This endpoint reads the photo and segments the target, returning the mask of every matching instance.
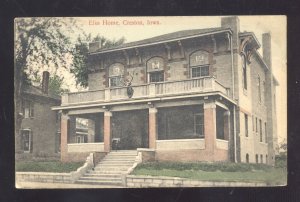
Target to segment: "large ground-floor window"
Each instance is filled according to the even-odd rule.
[[[177,139],[185,139],[204,138],[204,122],[203,109],[203,105],[195,105],[191,106],[178,107],[160,108],[158,110],[158,140]]]

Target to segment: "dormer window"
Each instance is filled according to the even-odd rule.
[[[163,58],[159,57],[153,57],[147,61],[147,70],[148,80],[150,83],[159,82],[163,82],[164,80],[164,66],[165,64]]]
[[[122,84],[121,79],[123,79],[124,71],[124,65],[120,63],[114,63],[116,64],[112,64],[109,68],[109,87],[112,87],[123,86],[123,82]]]
[[[196,78],[200,77],[209,76],[209,64],[208,55],[209,53],[205,51],[197,51],[190,55],[190,66],[191,76],[192,78]]]

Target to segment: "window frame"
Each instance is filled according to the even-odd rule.
[[[259,120],[260,134],[260,142],[263,142],[263,138],[262,127],[262,121],[260,118]]]
[[[249,129],[248,120],[248,116],[245,112],[244,114],[244,119],[245,129],[244,127],[245,131],[245,136],[248,137],[249,135]]]
[[[117,87],[121,87],[123,86],[119,84],[121,84],[121,80],[122,76],[121,75],[119,76],[110,76],[109,79],[109,87],[113,87],[111,88]],[[112,79],[119,79],[117,85],[112,85]]]
[[[200,139],[205,139],[204,126],[205,128],[204,123],[204,113],[195,113],[194,116],[194,132],[195,136],[199,136]],[[197,118],[195,117],[200,116],[201,116],[203,121],[202,123],[198,123],[196,122]],[[197,132],[197,128],[198,124],[200,126],[202,126],[202,134],[198,133]]]
[[[33,118],[34,116],[34,102],[33,102],[29,100],[24,99],[22,102],[22,111],[24,118]]]
[[[258,73],[257,80],[257,84],[258,98],[259,103],[263,102],[262,101],[261,86],[261,79],[259,74]]]
[[[191,66],[191,78],[200,78],[209,76],[209,64],[204,64],[206,65],[196,66]],[[195,77],[193,74],[193,70],[196,70],[194,69],[199,69],[200,75],[198,76],[196,75]],[[202,75],[202,68],[207,68],[207,75]]]
[[[164,82],[165,80],[165,78],[164,71],[162,70],[158,71],[156,71],[148,72],[148,79],[149,83],[153,83]],[[152,81],[151,79],[153,74],[154,76],[156,74],[162,76],[162,80],[160,81],[161,80],[157,81]]]
[[[244,90],[247,91],[248,87],[247,74],[247,65],[246,56],[243,52],[241,55],[242,61],[242,85]]]
[[[21,135],[22,145],[22,149],[24,153],[31,153],[32,151],[32,133],[31,129],[21,129]],[[24,143],[25,145],[24,135],[26,135],[22,133],[26,131],[28,131],[28,150],[25,150]]]

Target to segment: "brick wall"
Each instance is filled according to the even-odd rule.
[[[21,125],[21,129],[30,129],[32,134],[32,153],[26,153],[22,154],[34,157],[41,156],[39,157],[56,156],[56,149],[55,144],[59,123],[56,116],[57,111],[52,111],[51,108],[53,106],[59,105],[58,101],[54,101],[48,100],[43,98],[39,99],[31,96],[27,98],[34,103],[34,117],[26,118],[23,119]],[[20,139],[20,134],[16,134]]]
[[[216,149],[214,151],[214,155],[211,155],[210,151],[197,149],[190,149],[188,150],[170,150],[162,151],[164,150],[156,151],[155,158],[155,160],[160,161],[165,161],[184,162],[205,161],[228,161],[228,150]]]

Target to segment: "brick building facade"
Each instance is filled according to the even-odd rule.
[[[35,157],[58,157],[60,148],[60,118],[56,111],[51,110],[51,107],[59,105],[61,102],[59,97],[47,92],[48,91],[49,73],[44,71],[43,76],[42,88],[29,85],[24,85],[22,92],[22,103],[21,110],[18,115],[22,118],[20,133],[15,135],[16,141],[15,149],[16,153],[16,160],[20,159],[31,159]]]
[[[112,48],[101,49],[99,41],[89,45],[89,91],[71,93],[63,95],[61,105],[52,109],[62,111],[61,130],[61,161],[74,161],[87,156],[90,151],[105,154],[113,149],[130,150],[144,148],[145,153],[151,153],[152,160],[167,161],[223,161],[261,163],[274,164],[274,143],[276,136],[275,88],[278,83],[272,74],[271,53],[271,40],[269,32],[263,35],[263,57],[259,54],[258,50],[261,46],[253,32],[240,32],[239,18],[235,17],[223,17],[221,21],[221,27],[195,30],[185,30],[125,44]],[[72,135],[70,120],[75,117],[89,119],[88,143],[74,145],[71,139]],[[114,148],[114,142],[118,140],[118,148]]]

